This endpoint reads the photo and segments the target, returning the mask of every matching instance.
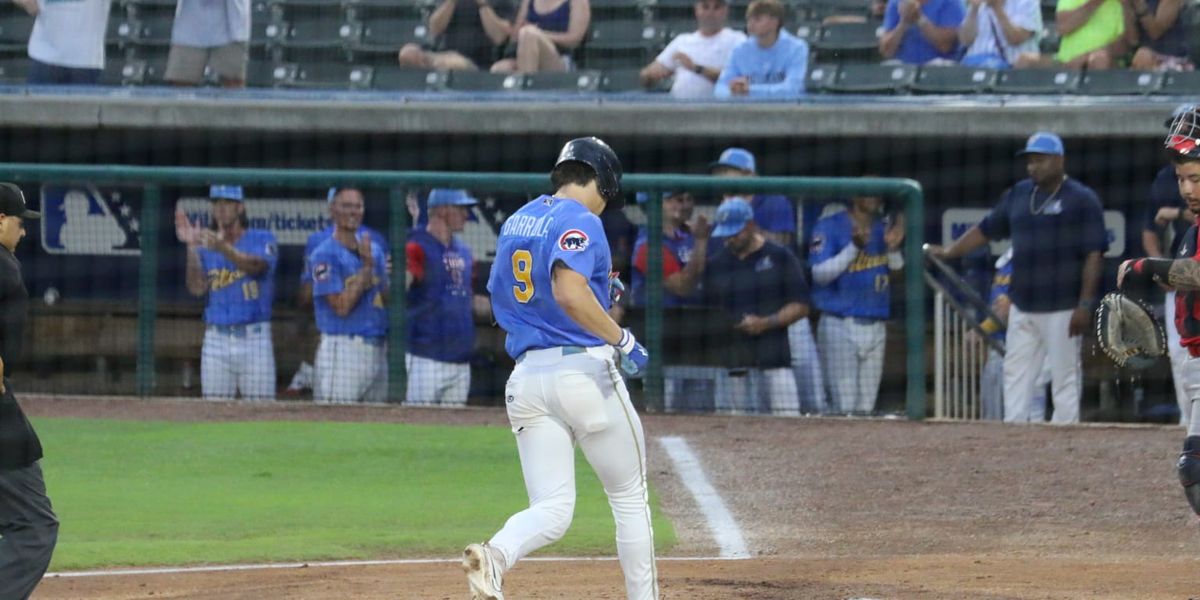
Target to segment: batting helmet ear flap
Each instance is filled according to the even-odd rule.
[[[601,139],[594,137],[583,137],[568,141],[563,147],[556,162],[555,167],[567,162],[577,162],[585,164],[595,172],[598,191],[609,207],[620,208],[624,207],[624,198],[620,190],[620,180],[622,176],[622,166],[615,152]]]

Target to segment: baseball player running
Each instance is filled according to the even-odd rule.
[[[505,572],[526,555],[561,538],[570,525],[575,502],[574,443],[578,443],[603,484],[616,521],[617,549],[630,600],[657,600],[658,590],[647,488],[644,433],[617,366],[634,375],[645,369],[649,356],[628,330],[623,330],[609,316],[611,255],[598,215],[608,206],[622,207],[619,185],[621,166],[616,154],[601,140],[589,137],[570,140],[562,149],[550,177],[556,194],[537,198],[509,217],[502,227],[488,286],[497,323],[507,332],[506,350],[517,362],[505,388],[507,412],[516,440],[530,506],[512,517],[486,544],[471,544],[464,550],[463,565],[474,600],[503,600],[502,581]]]
[[[187,245],[186,285],[190,293],[198,297],[208,296],[203,318],[207,325],[202,348],[201,367],[202,396],[206,399],[235,398],[239,392],[245,400],[273,400],[275,396],[276,373],[270,322],[274,289],[273,280],[278,258],[275,236],[268,231],[248,228],[242,186],[212,185],[209,195],[213,205],[211,227],[206,230],[190,222],[181,207],[177,207],[175,218],[177,237]]]
[[[1176,291],[1175,326],[1179,334],[1180,342],[1189,354],[1182,368],[1186,391],[1192,404],[1183,451],[1177,465],[1178,474],[1187,499],[1194,512],[1200,515],[1200,412],[1195,405],[1200,399],[1200,285],[1200,217],[1187,231],[1176,258],[1145,258],[1124,261],[1119,268],[1117,283],[1119,289],[1129,282],[1150,280],[1165,284]],[[1200,215],[1200,105],[1191,105],[1177,110],[1169,125],[1169,131],[1164,143],[1171,156],[1179,192],[1192,214]]]
[[[338,194],[331,208],[335,224],[334,234],[314,250],[310,259],[316,322],[321,335],[316,358],[314,399],[321,403],[384,402],[387,390],[387,351],[386,347],[388,286],[385,250],[367,234],[359,234],[364,212],[362,194]]]
[[[852,197],[850,208],[821,218],[815,225],[810,250],[814,286],[812,295],[814,303],[822,312],[817,332],[818,352],[824,368],[835,410],[850,414],[869,414],[873,412],[882,375],[886,335],[886,322],[890,314],[890,271],[903,269],[903,258],[898,249],[904,238],[902,230],[887,228],[881,215],[882,198]]]
[[[13,366],[19,361],[27,315],[28,295],[14,251],[25,233],[24,220],[40,218],[40,213],[27,209],[21,189],[11,183],[0,183],[0,599],[27,600],[42,579],[56,546],[59,524],[48,497],[40,463],[43,453],[39,438],[20,407],[7,376],[13,374]]]

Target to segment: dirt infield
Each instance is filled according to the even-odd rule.
[[[1185,599],[1200,595],[1200,529],[1186,508],[1173,468],[1184,433],[1177,427],[1083,426],[1067,427],[932,423],[855,419],[779,419],[645,415],[652,478],[680,538],[670,557],[711,557],[719,554],[713,535],[656,439],[668,435],[684,437],[700,458],[714,487],[724,498],[756,558],[737,561],[691,560],[659,563],[664,598],[697,600],[835,598],[1040,599],[1044,598]],[[460,599],[466,588],[455,563],[446,563],[48,579],[35,596],[37,600],[110,598],[297,599],[369,598]],[[285,403],[263,406],[193,402],[31,397],[22,401],[30,415],[225,421],[299,419],[507,425],[500,409],[449,411],[384,407],[324,407]],[[618,565],[614,562],[524,562],[508,575],[506,590],[512,599],[624,598]],[[466,540],[447,540],[446,558],[452,557]]]

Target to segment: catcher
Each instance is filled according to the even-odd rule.
[[[1175,325],[1180,335],[1180,344],[1188,350],[1189,356],[1182,370],[1186,390],[1193,407],[1182,454],[1177,465],[1179,477],[1189,504],[1200,516],[1200,410],[1196,410],[1195,403],[1200,402],[1200,246],[1200,219],[1187,230],[1177,259],[1157,258],[1144,258],[1125,261],[1118,269],[1117,284],[1119,289],[1128,282],[1151,280],[1176,290]],[[1164,144],[1171,156],[1181,196],[1194,214],[1200,214],[1200,105],[1192,105],[1178,109],[1168,125],[1169,131]]]

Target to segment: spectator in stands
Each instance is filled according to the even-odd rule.
[[[38,0],[12,0],[36,19],[28,44],[28,55],[32,61],[27,82],[32,85],[94,85],[98,83],[105,64],[105,36],[112,0],[71,0],[39,3]]]
[[[968,12],[958,31],[959,42],[967,49],[960,63],[970,66],[1004,69],[1012,67],[1022,54],[1037,53],[1039,49],[1039,41],[1043,27],[1040,2],[1036,0],[968,0]]]
[[[690,192],[682,191],[662,193],[662,230],[663,234],[662,253],[664,308],[698,304],[694,291],[702,276],[706,260],[710,229],[707,220],[703,215],[699,215],[691,222],[695,203]],[[645,228],[640,228],[633,252],[632,292],[634,304],[644,306],[646,275],[648,268],[648,236]],[[638,193],[638,202],[643,205],[648,199],[646,194]]]
[[[406,44],[399,52],[399,64],[403,67],[443,70],[477,70],[489,68],[496,59],[497,50],[506,40],[511,27],[512,7],[510,0],[442,0],[428,19],[428,32],[439,51],[426,50],[416,43]]]
[[[800,98],[805,92],[805,78],[808,66],[809,48],[807,43],[783,29],[786,9],[780,0],[754,0],[747,8],[747,31],[750,36],[733,48],[729,62],[717,81],[714,93],[717,98],[743,97],[766,98],[782,100]]]
[[[1078,423],[1082,371],[1080,363],[1081,336],[1090,326],[1099,288],[1103,254],[1108,245],[1100,201],[1094,191],[1064,174],[1064,151],[1061,139],[1053,133],[1039,132],[1032,135],[1018,156],[1025,156],[1029,178],[1021,181],[1005,192],[992,212],[946,249],[933,245],[929,252],[947,259],[957,258],[993,240],[1012,238],[1013,259],[1007,344],[1004,368],[1004,421],[1020,423],[1031,422],[1031,406],[1038,374],[1047,362],[1052,372],[1053,423]]]
[[[640,77],[643,85],[650,87],[674,74],[670,95],[678,99],[712,98],[714,94],[714,87],[727,63],[734,47],[746,39],[745,33],[727,28],[728,6],[726,0],[699,0],[694,3],[694,12],[698,27],[695,32],[680,34],[673,39],[654,61],[641,70]]]
[[[958,47],[958,29],[965,18],[961,0],[889,0],[885,13],[882,36],[879,41],[879,51],[884,59],[897,60],[902,63],[915,65],[954,60]]]
[[[904,232],[885,223],[882,198],[875,196],[858,196],[851,199],[849,209],[837,211],[822,217],[814,227],[810,252],[812,267],[814,305],[821,311],[817,334],[818,351],[833,405],[841,413],[866,415],[874,412],[883,369],[884,352],[886,344],[886,322],[890,315],[890,273],[902,269],[905,262],[900,251]]]
[[[591,10],[588,0],[522,0],[517,15],[508,35],[510,43],[515,44],[516,58],[498,60],[490,70],[499,73],[511,73],[564,72],[572,69],[570,53],[583,43],[591,22]]]
[[[171,43],[164,80],[178,86],[198,86],[204,81],[206,66],[218,76],[221,87],[240,88],[245,86],[250,32],[250,0],[178,0]]]
[[[730,352],[731,372],[727,381],[732,389],[717,391],[717,403],[732,402],[734,411],[756,412],[762,408],[779,415],[798,415],[800,411],[799,395],[792,370],[787,327],[808,314],[808,288],[798,260],[791,251],[767,239],[755,224],[751,206],[742,199],[732,199],[723,203],[717,210],[713,235],[726,239],[724,247],[714,253],[705,268],[703,279],[703,291],[706,305],[723,309],[729,318],[730,330],[716,332],[733,348],[742,349]]]
[[[1058,0],[1055,23],[1061,37],[1059,49],[1054,57],[1032,54],[1023,54],[1018,61],[1017,67],[1047,67],[1061,64],[1073,69],[1083,69],[1091,71],[1112,69],[1117,65],[1117,61],[1136,46],[1138,30],[1133,9],[1128,6],[1129,0]]]
[[[486,297],[474,295],[472,286],[473,258],[470,247],[455,236],[467,224],[470,208],[478,202],[463,190],[436,188],[430,191],[427,202],[429,217],[427,226],[413,230],[406,247],[407,267],[408,345],[406,359],[408,378],[406,404],[465,407],[470,387],[470,361],[475,341],[475,316],[485,320],[490,314],[490,303]]]
[[[1132,10],[1138,29],[1141,45],[1135,52],[1130,65],[1133,70],[1158,71],[1191,71],[1196,67],[1189,58],[1190,48],[1186,14],[1189,9],[1189,3],[1185,0],[1128,0],[1128,5]]]

